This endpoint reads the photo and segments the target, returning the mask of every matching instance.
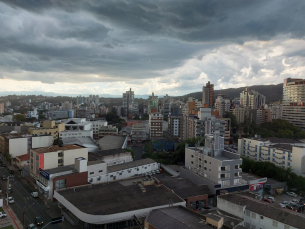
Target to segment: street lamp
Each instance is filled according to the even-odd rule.
[[[26,210],[27,210],[36,203],[32,203],[30,206],[23,211],[23,226],[25,229],[25,214]]]

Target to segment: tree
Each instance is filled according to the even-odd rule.
[[[16,114],[18,115],[14,115],[13,118],[14,121],[25,122],[26,120],[25,115],[21,114]]]
[[[46,117],[44,115],[40,114],[39,115],[39,119],[46,119]]]
[[[149,142],[144,145],[144,149],[145,153],[153,153],[154,151],[154,147],[152,141]]]

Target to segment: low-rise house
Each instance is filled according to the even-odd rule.
[[[24,167],[29,165],[30,155],[30,153],[26,153],[28,154],[21,155],[16,157],[16,166],[21,169]]]

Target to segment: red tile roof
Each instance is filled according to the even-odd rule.
[[[77,145],[65,145],[61,147],[57,145],[53,145],[48,147],[39,148],[31,149],[35,152],[39,154],[44,153],[54,152],[62,150],[60,151],[62,151],[78,149],[84,148],[84,147]]]
[[[30,158],[30,153],[26,154],[18,156],[17,157],[18,159],[22,161],[28,161]]]

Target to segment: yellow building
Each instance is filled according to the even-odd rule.
[[[29,133],[32,134],[43,134],[52,135],[54,140],[58,138],[60,132],[64,131],[65,129],[65,125],[64,123],[60,123],[56,124],[55,121],[44,121],[42,125],[42,127],[36,128],[29,128]]]

